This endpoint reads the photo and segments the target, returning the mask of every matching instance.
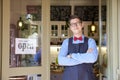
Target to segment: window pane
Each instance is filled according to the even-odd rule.
[[[10,51],[9,66],[12,67],[25,67],[36,66],[40,66],[41,64],[41,0],[33,0],[35,1],[27,0],[11,0],[10,9],[10,40]]]

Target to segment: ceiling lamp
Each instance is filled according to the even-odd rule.
[[[96,25],[94,23],[94,18],[93,16],[92,23],[90,26],[90,29],[91,33],[95,33],[96,31]]]
[[[22,18],[20,17],[17,23],[17,24],[20,30],[22,28],[24,23],[23,22]]]
[[[96,31],[96,25],[94,24],[93,23],[90,27],[90,31],[93,33],[97,32]]]

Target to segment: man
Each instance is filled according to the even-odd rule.
[[[65,69],[63,75],[63,79],[61,80],[96,80],[95,77],[95,75],[93,73],[93,63],[95,63],[97,61],[98,55],[97,47],[94,39],[85,37],[82,33],[82,30],[83,26],[82,21],[79,17],[75,15],[71,15],[69,21],[70,30],[73,32],[73,37],[69,38],[64,40],[61,47],[58,57],[58,61],[59,65],[64,66],[65,66]]]

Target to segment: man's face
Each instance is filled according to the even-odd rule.
[[[83,28],[82,24],[78,18],[74,18],[76,19],[71,19],[70,22],[70,28],[74,35],[75,34],[82,34],[82,28]]]

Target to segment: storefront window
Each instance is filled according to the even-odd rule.
[[[41,64],[41,7],[40,2],[41,4],[40,0],[34,0],[34,2],[29,0],[11,0],[11,10],[10,15],[11,13],[10,18],[11,19],[10,26],[10,51],[9,66],[12,67],[25,67],[36,66],[40,66]]]

